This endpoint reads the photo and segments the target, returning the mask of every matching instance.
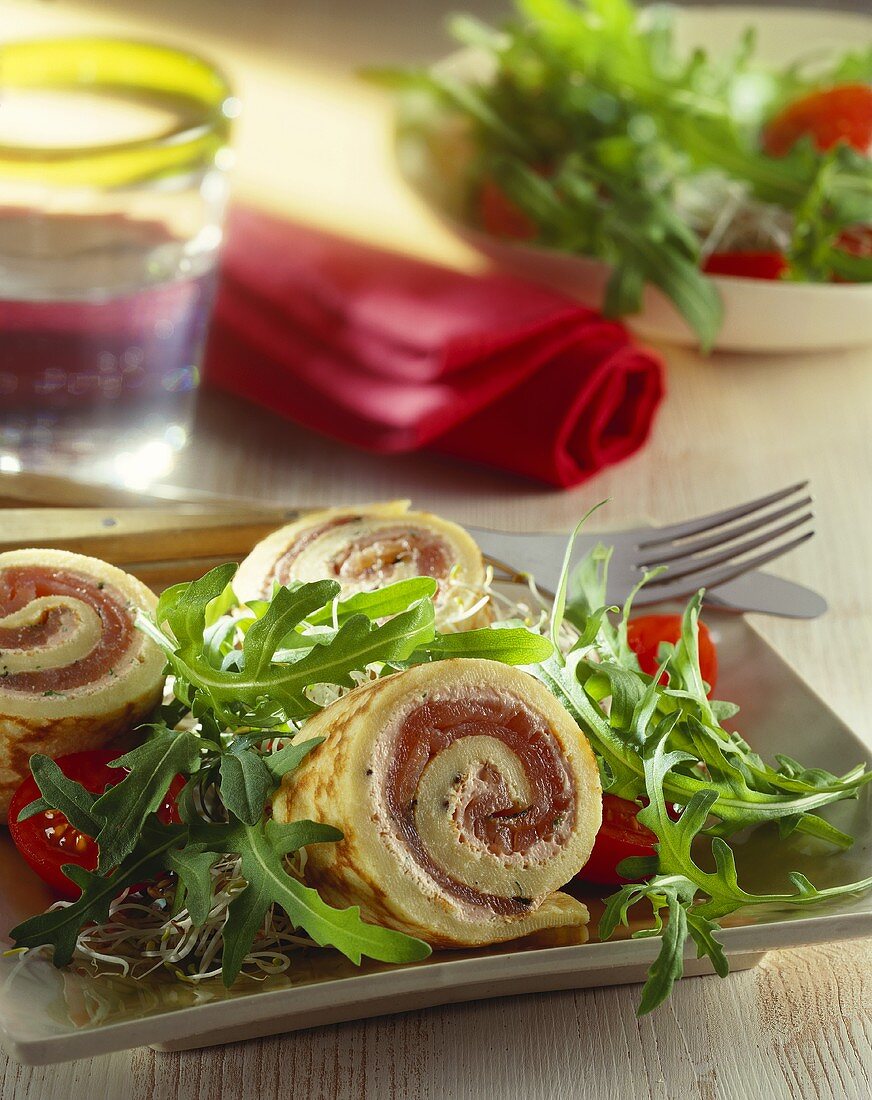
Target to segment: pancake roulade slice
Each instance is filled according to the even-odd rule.
[[[13,792],[29,772],[29,756],[38,752],[52,757],[101,747],[142,720],[162,698],[165,658],[156,645],[133,626],[137,610],[154,611],[157,597],[136,578],[98,559],[59,550],[26,549],[0,553],[0,821],[4,821]]]
[[[345,838],[336,844],[314,845],[308,849],[304,876],[333,906],[359,905],[365,919],[418,936],[436,947],[475,946],[515,939],[547,928],[588,923],[586,906],[558,890],[585,865],[601,822],[601,789],[597,766],[584,734],[548,690],[524,671],[486,660],[456,659],[412,668],[353,690],[306,723],[305,736],[325,739],[283,783],[274,797],[273,814],[280,823],[307,818],[339,827]]]
[[[466,629],[487,624],[491,617],[485,594],[486,569],[479,546],[462,527],[429,513],[409,511],[408,500],[316,511],[274,532],[258,544],[242,563],[233,583],[236,594],[244,601],[269,598],[275,585],[335,578],[342,586],[345,596],[416,576],[433,576],[439,586],[434,599],[437,621],[441,629]]]

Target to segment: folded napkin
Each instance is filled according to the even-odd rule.
[[[206,381],[341,441],[378,453],[406,452],[426,447],[564,487],[578,484],[604,466],[627,457],[644,443],[663,391],[661,363],[654,355],[633,345],[624,329],[562,296],[500,275],[470,276],[329,235],[244,208],[231,213],[217,304],[206,360]]]

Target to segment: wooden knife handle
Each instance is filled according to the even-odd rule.
[[[100,558],[116,564],[212,559],[237,560],[248,553],[256,542],[301,514],[297,509],[197,510],[122,507],[118,508],[33,508],[7,509],[0,512],[0,552],[25,547],[60,548]]]

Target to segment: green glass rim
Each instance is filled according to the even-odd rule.
[[[173,123],[153,134],[125,141],[77,146],[45,147],[0,144],[0,178],[62,186],[120,187],[210,167],[229,139],[230,125],[237,105],[227,78],[213,63],[185,49],[149,41],[98,36],[70,36],[14,41],[0,45],[0,93],[3,89],[57,91],[85,90],[103,92],[170,108],[174,114]]]

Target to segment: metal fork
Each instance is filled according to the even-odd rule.
[[[620,604],[647,571],[663,565],[666,570],[644,586],[635,601],[640,607],[688,596],[700,588],[719,589],[727,596],[733,581],[795,549],[813,536],[811,501],[807,480],[725,510],[663,527],[649,525],[618,532],[599,533],[581,532],[574,541],[574,561],[602,541],[614,547],[608,573],[607,601]],[[553,592],[558,583],[567,541],[566,534],[512,533],[469,527],[501,578],[518,579],[526,573],[533,573],[539,585]],[[827,609],[823,597],[766,574],[755,574],[756,580],[804,594],[807,598],[795,613],[797,617],[811,617]],[[523,561],[523,573],[511,564]]]
[[[15,502],[68,505],[63,508],[26,508],[0,512],[0,551],[26,545],[61,546],[118,563],[158,591],[173,581],[197,577],[214,565],[244,556],[258,537],[296,517],[298,510],[229,499],[200,491],[168,490],[168,498],[147,494],[108,494],[106,488],[33,475],[0,473],[0,508],[5,495]],[[725,511],[661,528],[646,526],[620,532],[581,533],[574,546],[577,558],[599,541],[616,546],[609,571],[608,602],[621,603],[646,568],[665,563],[669,571],[644,588],[637,601],[639,606],[673,599],[706,586],[707,602],[734,611],[753,611],[797,618],[813,618],[826,611],[826,601],[814,591],[756,569],[812,537],[810,528],[784,542],[784,538],[811,522],[807,481]],[[567,541],[566,534],[530,533],[518,534],[469,528],[500,577],[512,580],[531,572],[543,590],[555,590]]]

